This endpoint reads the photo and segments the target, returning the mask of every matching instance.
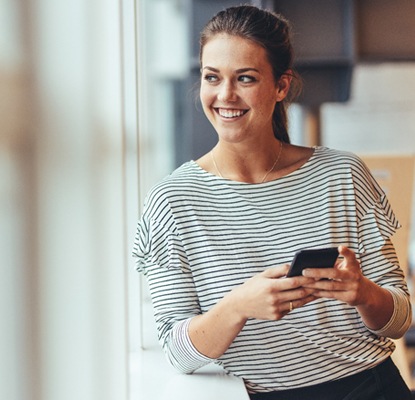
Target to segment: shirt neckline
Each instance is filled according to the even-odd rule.
[[[281,182],[283,180],[295,175],[305,168],[314,161],[317,155],[323,147],[319,146],[311,146],[315,150],[308,159],[298,168],[285,175],[269,181],[256,183],[252,183],[237,181],[226,178],[221,177],[216,175],[209,172],[204,169],[198,164],[193,159],[189,161],[190,164],[201,173],[206,176],[213,178],[228,184],[246,186],[253,186],[257,187],[264,186]]]

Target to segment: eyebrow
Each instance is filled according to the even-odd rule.
[[[244,68],[238,69],[234,72],[239,73],[243,73],[247,72],[252,71],[259,73],[260,72],[258,69],[251,67],[246,67],[248,68]],[[215,67],[205,66],[207,67],[203,67],[202,71],[203,70],[207,69],[213,72],[219,73],[220,71],[219,69],[213,68]]]

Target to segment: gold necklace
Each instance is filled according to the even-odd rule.
[[[282,152],[283,147],[283,143],[284,142],[280,141],[280,149],[277,157],[273,165],[270,170],[268,170],[264,176],[261,181],[261,183],[264,183],[269,174],[273,171],[280,159]],[[218,174],[222,179],[223,177],[216,163],[213,152],[213,148],[210,153],[215,168]]]

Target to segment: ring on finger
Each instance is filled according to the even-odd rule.
[[[289,310],[290,312],[293,311],[294,307],[293,308],[293,303],[294,302],[290,301],[289,306],[290,306]]]

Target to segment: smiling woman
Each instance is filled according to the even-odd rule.
[[[219,167],[213,152],[219,159],[228,157],[222,153],[240,146],[256,147],[260,153],[264,152],[261,144],[272,153],[263,166],[258,164],[258,173],[251,170],[249,176],[234,176],[235,180],[247,180],[255,182],[258,175],[267,177],[273,172],[282,150],[282,142],[274,141],[274,137],[280,133],[274,131],[273,121],[274,107],[283,107],[277,103],[284,101],[290,89],[291,78],[290,71],[276,78],[268,61],[267,53],[263,47],[253,41],[248,41],[242,37],[224,34],[220,34],[215,36],[204,45],[201,59],[202,69],[200,96],[205,114],[217,132],[219,140],[218,144],[211,153],[212,159],[206,156],[198,160],[198,164],[211,173],[219,172],[219,176],[233,176],[226,168],[226,163]]]
[[[212,362],[221,365],[226,371],[242,378],[252,399],[336,400],[358,394],[366,399],[410,399],[411,395],[390,358],[395,346],[391,338],[400,338],[411,324],[411,309],[408,290],[391,239],[399,224],[384,193],[361,160],[353,154],[321,147],[308,148],[291,144],[288,138],[285,104],[293,78],[289,23],[278,14],[250,6],[237,6],[221,11],[209,21],[202,33],[200,56],[202,79],[200,94],[204,112],[217,133],[217,144],[201,158],[184,163],[150,190],[137,228],[134,249],[138,270],[147,278],[152,298],[159,339],[170,363],[181,372],[190,373]],[[287,277],[288,265],[295,252],[303,248],[321,248],[336,247],[341,257],[332,268],[307,268],[301,276]]]
[[[271,122],[275,103],[284,99],[289,89],[289,80],[287,75],[283,75],[279,81],[275,81],[270,64],[268,62],[264,48],[253,42],[249,42],[242,38],[228,35],[218,35],[204,46],[202,61],[202,80],[200,95],[205,114],[219,135],[219,140],[238,141],[242,139],[236,134],[235,138],[231,136],[227,137],[225,132],[227,128],[232,128],[232,132],[249,133],[254,141],[261,138],[252,134],[256,132],[262,136],[274,136]],[[232,124],[225,124],[231,119]]]
[[[276,104],[274,112],[274,134],[283,140],[288,142],[289,138],[287,130],[287,122],[286,109],[288,102],[297,96],[301,89],[301,82],[293,67],[294,56],[292,47],[289,41],[285,41],[289,36],[290,25],[286,19],[281,15],[279,15],[279,22],[271,26],[265,15],[258,17],[258,25],[254,27],[249,25],[244,18],[243,11],[241,11],[241,18],[237,17],[233,20],[229,20],[213,17],[209,24],[203,29],[200,39],[200,54],[199,52],[200,63],[203,67],[203,63],[202,56],[206,53],[205,45],[213,38],[217,38],[223,35],[231,35],[235,39],[240,38],[249,39],[250,44],[256,44],[262,49],[257,49],[260,55],[265,57],[267,62],[265,68],[271,67],[274,81],[274,86],[278,84],[279,88],[285,90],[283,98]],[[285,87],[285,83],[281,80],[282,76],[295,78],[293,82],[289,79],[289,87]],[[248,61],[255,62],[257,55],[255,52]],[[232,52],[237,52],[235,47]],[[264,49],[268,49],[265,54]],[[248,45],[247,41],[244,45]]]

